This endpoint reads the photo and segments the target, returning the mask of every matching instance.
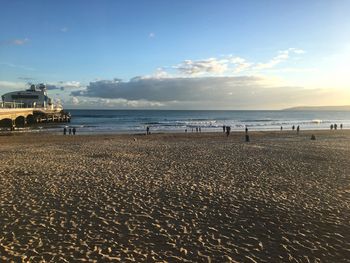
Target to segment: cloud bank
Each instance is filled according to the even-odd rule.
[[[281,86],[275,80],[262,77],[252,76],[242,76],[238,77],[206,77],[190,78],[145,78],[137,77],[125,82],[118,79],[110,80],[102,80],[90,82],[86,89],[71,92],[71,96],[91,99],[96,98],[100,99],[100,102],[107,102],[111,105],[114,101],[118,106],[121,102],[132,102],[137,106],[143,105],[144,106],[172,108],[201,109],[232,109],[243,108],[247,109],[280,108],[288,107],[291,105],[298,105],[312,101],[315,103],[323,101],[330,93],[330,91],[315,89],[306,89],[299,87],[285,86]]]
[[[228,95],[239,93],[254,86],[262,86],[265,79],[256,77],[214,77],[192,78],[148,78],[136,77],[127,82],[124,82],[118,79],[112,80],[101,80],[90,83],[85,90],[73,91],[71,95],[76,96],[95,97],[104,98],[118,98],[130,100],[142,100],[166,102],[173,101],[199,101],[217,99],[221,99]]]

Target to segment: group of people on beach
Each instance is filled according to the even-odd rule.
[[[334,130],[332,129],[337,130],[338,126],[337,124],[331,124],[330,127],[331,130]],[[340,124],[340,129],[343,129],[343,124]]]
[[[223,132],[226,133],[227,138],[230,134],[231,130],[231,126],[229,126],[223,125]],[[248,132],[248,128],[246,125],[245,130],[245,141],[248,142],[250,141],[250,138]]]
[[[222,126],[223,130],[223,132],[227,135],[225,136],[229,136],[231,131],[231,126],[224,125]],[[297,126],[293,125],[292,128],[292,130],[297,132],[299,135],[300,130],[300,126],[298,124]],[[193,132],[201,132],[201,127],[192,127],[191,130]],[[331,130],[337,130],[338,126],[337,124],[331,124],[330,127]],[[249,141],[248,128],[246,125],[245,129],[246,137],[246,141]],[[146,133],[147,135],[151,134],[149,125],[146,128]],[[70,135],[72,131],[74,135],[75,135],[76,130],[74,127],[71,131],[71,128],[69,128],[69,133]],[[340,124],[340,129],[343,129],[343,124]],[[283,131],[283,126],[280,126],[280,131]],[[65,127],[64,129],[64,133],[65,135],[67,131]],[[185,130],[185,133],[187,133],[187,127]]]
[[[300,128],[299,124],[296,128],[297,133],[299,133],[300,129]],[[295,125],[293,125],[292,128],[293,132],[295,129]],[[283,130],[283,128],[281,125],[281,130]]]
[[[193,128],[192,126],[191,131],[191,132],[195,132],[194,131],[198,133],[199,132],[201,132],[201,127],[197,127]],[[186,134],[187,133],[187,129],[185,129]]]
[[[76,129],[74,126],[73,128],[69,127],[68,130],[68,134],[71,135],[73,134],[74,136],[76,133]],[[63,131],[63,135],[66,135],[67,133],[67,127],[64,127]]]

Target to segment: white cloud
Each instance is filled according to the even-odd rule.
[[[177,69],[180,73],[180,74],[189,75],[199,75],[212,73],[217,74],[223,73],[228,70],[227,69],[228,65],[227,60],[219,60],[215,58],[209,58],[209,59],[193,61],[194,60],[186,60],[173,68]]]
[[[60,81],[56,84],[62,86],[65,88],[81,88],[81,83],[78,81]]]
[[[153,38],[157,35],[154,34],[156,33],[150,32],[148,36],[149,38]]]
[[[199,60],[185,60],[179,64],[171,67],[177,71],[178,76],[197,76],[234,75],[245,72],[256,73],[268,69],[276,68],[280,64],[287,61],[292,54],[300,55],[306,53],[302,49],[290,48],[285,50],[279,51],[278,54],[267,62],[251,62],[242,57],[229,55],[221,58],[211,58]]]
[[[239,73],[244,71],[250,69],[253,64],[254,63],[249,63],[246,59],[239,57],[237,57],[229,56],[229,61],[234,67],[233,72],[235,73]]]
[[[170,77],[170,74],[167,72],[162,68],[158,68],[154,74],[153,75],[154,78],[165,78]]]
[[[261,70],[273,68],[279,64],[288,60],[291,54],[303,54],[306,52],[302,50],[294,48],[290,48],[286,50],[279,51],[277,56],[276,56],[266,63],[259,63],[253,68],[256,70]]]
[[[46,86],[48,90],[52,90],[59,89],[63,90],[66,89],[80,89],[81,87],[81,83],[77,81],[60,81],[58,82],[54,82],[46,83]]]
[[[160,67],[161,68],[157,68],[155,72],[153,74],[141,76],[134,77],[133,80],[140,79],[148,79],[153,78],[157,79],[173,77],[170,73],[165,70],[164,68]],[[122,81],[121,79],[115,78],[114,80],[118,81]]]

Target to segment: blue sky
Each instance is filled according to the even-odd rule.
[[[278,108],[303,104],[345,104],[350,97],[347,65],[350,51],[349,20],[350,1],[190,1],[91,1],[20,1],[0,0],[0,91],[5,92],[23,86],[27,81],[36,83],[43,82],[55,86],[64,86],[64,90],[51,90],[52,96],[60,98],[63,103],[70,107],[106,107],[119,108],[140,107],[180,108],[187,107],[204,108],[211,101],[210,108]],[[275,101],[269,100],[256,105],[259,98],[235,98],[234,104],[224,95],[233,94],[252,86],[256,88],[251,93],[256,94],[263,89],[275,97]],[[194,85],[186,87],[195,94],[201,92],[207,83],[211,83],[211,92],[202,98],[189,96],[188,100],[183,99],[177,86]],[[314,89],[315,98],[309,101],[299,98]],[[301,94],[292,101],[282,98],[293,91]],[[164,100],[155,93],[160,90],[172,94]],[[212,92],[222,94],[213,102],[209,99]],[[167,87],[162,87],[162,79],[166,79]],[[149,95],[135,96],[135,92]],[[110,96],[105,92],[106,83]],[[243,77],[246,81],[241,86]]]

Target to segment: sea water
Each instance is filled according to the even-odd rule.
[[[147,125],[151,132],[185,132],[186,129],[189,132],[200,127],[202,132],[211,132],[222,131],[223,125],[227,126],[231,126],[231,131],[244,131],[245,127],[252,131],[269,130],[280,130],[281,125],[284,130],[291,130],[293,124],[296,128],[299,124],[301,130],[320,129],[329,129],[331,124],[337,124],[340,130],[340,123],[345,128],[350,128],[350,111],[246,111],[239,111],[173,110],[69,110],[72,116],[72,123],[63,123],[52,129],[57,131],[65,126],[69,126],[76,127],[79,133],[141,133],[145,132]]]

